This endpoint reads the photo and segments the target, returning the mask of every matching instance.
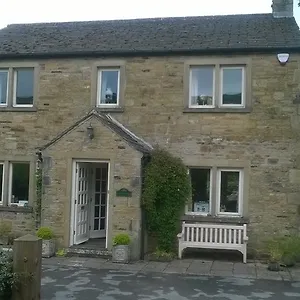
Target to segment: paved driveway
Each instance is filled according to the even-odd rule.
[[[160,300],[164,299],[173,300],[186,300],[195,299],[206,300],[210,299],[223,300],[269,300],[300,299],[300,282],[280,281],[272,281],[261,279],[257,279],[226,277],[198,276],[145,272],[102,269],[94,269],[70,266],[55,266],[47,265],[43,267],[42,290],[42,300],[63,300],[67,299],[86,300],[95,300],[99,299],[104,300]]]

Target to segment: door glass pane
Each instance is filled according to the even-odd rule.
[[[118,96],[119,74],[119,70],[101,70],[100,73],[101,79],[101,83],[100,104],[118,104]]]
[[[106,219],[102,218],[100,220],[100,228],[101,230],[105,229],[105,220]]]
[[[96,194],[95,195],[95,205],[99,205],[100,203],[100,194],[98,193]]]
[[[225,212],[238,213],[239,209],[239,180],[240,172],[236,171],[221,171],[221,176],[220,197],[220,212]]]
[[[101,179],[101,168],[96,168],[96,179]]]
[[[99,206],[95,206],[94,211],[94,215],[96,218],[99,217]]]
[[[29,163],[13,163],[12,166],[12,180],[11,203],[13,203],[28,204],[29,190],[29,171],[30,167]]]
[[[242,103],[242,87],[243,73],[243,69],[241,68],[236,68],[232,69],[228,68],[224,68],[222,69],[223,75],[223,87],[222,92],[223,90],[222,99],[222,104],[229,105],[241,105]]]
[[[7,90],[8,72],[6,71],[0,70],[0,105],[3,105],[7,104]]]
[[[106,207],[107,206],[103,205],[101,207],[101,217],[105,217],[106,213]]]
[[[96,192],[99,192],[100,190],[100,180],[96,180],[95,187]]]
[[[99,219],[94,219],[94,230],[99,230]]]
[[[103,180],[102,182],[101,180],[101,192],[106,192],[107,184],[107,182]]]
[[[33,68],[29,68],[31,69],[16,69],[15,71],[16,89],[15,94],[16,92],[16,105],[32,105],[33,103],[33,80],[34,76]]]
[[[195,105],[205,106],[208,105],[213,105],[213,93],[214,87],[213,89],[214,75],[214,68],[209,66],[204,67],[199,67],[191,68],[190,96],[190,104],[194,106]]]
[[[3,176],[4,168],[3,164],[0,164],[0,202],[4,201],[3,200],[2,198],[3,188]]]
[[[193,212],[206,213],[206,214],[210,212],[210,184],[211,186],[210,177],[210,169],[198,169],[194,168],[196,169],[190,169],[191,180],[192,186],[192,204],[191,211]]]
[[[103,205],[107,204],[106,203],[107,194],[106,193],[102,193],[101,196],[101,204]]]

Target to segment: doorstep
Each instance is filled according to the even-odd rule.
[[[111,259],[107,257],[106,258],[100,257],[95,258],[75,256],[71,257],[55,257],[43,259],[43,265],[73,266],[85,268],[107,269],[140,273],[150,272],[157,273],[171,273],[184,275],[201,276],[237,277],[244,281],[258,279],[262,279],[286,281],[300,281],[300,266],[291,268],[282,268],[282,270],[278,272],[267,271],[267,265],[255,261],[244,264],[240,262],[235,262],[212,260],[190,259],[174,260],[170,262],[142,261],[136,261],[128,264],[112,263]]]
[[[102,249],[89,249],[80,247],[72,246],[73,247],[65,248],[64,250],[66,254],[67,257],[84,257],[103,258],[111,258],[112,254],[112,252],[104,248]]]

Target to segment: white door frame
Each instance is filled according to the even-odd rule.
[[[73,159],[72,162],[72,186],[71,188],[72,190],[70,202],[71,202],[70,226],[70,240],[69,244],[70,246],[74,245],[75,215],[75,205],[74,200],[76,196],[76,187],[75,183],[76,179],[76,167],[77,163],[107,163],[108,165],[108,169],[107,192],[107,196],[106,217],[107,215],[106,222],[106,237],[105,246],[107,249],[108,245],[108,226],[109,214],[110,192],[110,168],[111,166],[110,161],[106,160],[100,160],[78,159]]]

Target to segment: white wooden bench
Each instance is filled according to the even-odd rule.
[[[247,257],[247,243],[248,239],[247,232],[247,228],[246,224],[242,225],[228,224],[224,225],[216,224],[194,223],[188,223],[182,222],[182,232],[177,235],[179,242],[179,248],[178,253],[180,260],[182,257],[182,253],[185,248],[205,248],[212,249],[235,250],[240,251],[243,255],[243,262],[246,263]]]

